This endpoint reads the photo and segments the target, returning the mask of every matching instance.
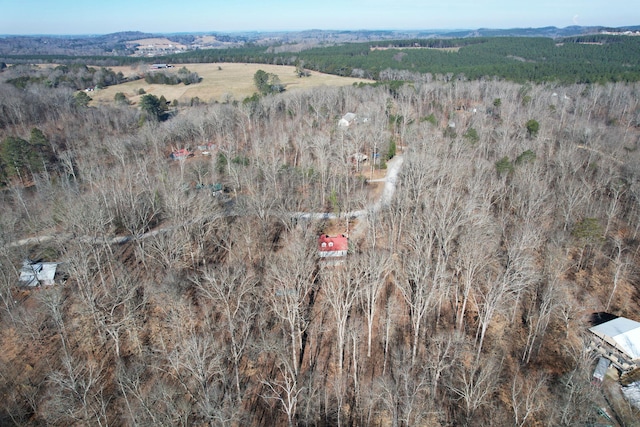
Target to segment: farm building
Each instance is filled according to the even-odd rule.
[[[53,262],[36,262],[29,260],[24,260],[20,273],[19,282],[20,286],[29,287],[35,287],[43,285],[48,286],[55,284],[54,280],[58,264]]]
[[[319,237],[318,242],[318,255],[323,258],[330,257],[346,257],[348,250],[348,238],[344,235],[335,236],[331,236],[324,234]]]
[[[599,324],[588,329],[595,336],[590,345],[590,349],[595,351],[602,356],[610,360],[612,364],[623,372],[626,372],[637,368],[640,364],[640,323],[633,320],[621,317],[618,317],[613,319]]]

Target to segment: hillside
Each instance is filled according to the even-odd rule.
[[[623,425],[636,425],[640,414],[621,399],[615,378],[607,377],[601,389],[590,384],[594,361],[584,342],[592,312],[606,312],[639,320],[640,296],[637,273],[640,225],[640,84],[522,84],[498,80],[463,81],[436,75],[409,83],[304,87],[236,102],[183,105],[162,122],[128,105],[116,105],[106,90],[123,91],[124,86],[105,88],[105,102],[87,103],[74,86],[101,79],[116,84],[126,73],[77,65],[43,74],[31,67],[10,67],[0,74],[0,336],[0,425],[36,425],[413,426],[570,426],[605,423],[597,408],[603,408]],[[17,284],[24,259],[59,263],[55,285],[25,289]],[[188,65],[205,77],[227,71],[238,79],[244,64]],[[329,234],[348,247],[345,259],[322,257]]]
[[[265,46],[284,44],[301,44],[312,45],[421,38],[499,37],[548,37],[555,38],[594,34],[604,31],[619,32],[640,30],[638,26],[618,28],[570,26],[565,28],[549,27],[535,28],[440,30],[418,30],[414,31],[372,30],[346,31],[314,30],[298,31],[264,32],[257,31],[228,33],[213,32],[207,33],[153,34],[136,31],[130,31],[99,35],[71,36],[52,36],[44,34],[30,36],[0,35],[0,55],[67,55],[74,56],[95,55],[112,56],[116,55],[145,56],[151,54],[155,56],[166,54],[169,45],[178,46],[182,49],[193,50],[204,48],[239,47],[248,44],[256,44]]]

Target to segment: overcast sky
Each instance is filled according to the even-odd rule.
[[[623,26],[640,24],[640,8],[635,1],[625,0],[375,0],[182,0],[0,0],[0,34],[102,34],[121,31],[167,32],[215,32],[322,29],[333,30],[376,29],[470,29],[584,25]]]

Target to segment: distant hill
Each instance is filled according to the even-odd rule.
[[[549,27],[531,28],[493,29],[482,28],[470,31],[456,31],[443,33],[442,36],[461,38],[462,37],[543,37],[558,38],[601,33],[605,31],[610,32],[615,32],[636,31],[640,30],[640,26],[615,28],[596,26],[572,26],[561,28],[550,26]]]
[[[339,31],[314,29],[302,31],[220,33],[213,32],[201,33],[146,33],[135,31],[120,32],[102,35],[82,35],[78,36],[40,35],[26,36],[0,35],[0,55],[58,55],[81,56],[131,56],[142,55],[132,41],[153,38],[162,38],[186,46],[187,51],[205,48],[218,48],[239,47],[249,43],[261,45],[276,45],[286,43],[301,43],[307,45],[328,45],[340,43],[429,38],[506,37],[544,37],[557,38],[593,34],[605,31],[611,32],[640,31],[640,26],[613,28],[599,26],[595,27],[570,26],[563,28],[552,27],[530,28],[495,29],[482,28],[478,29],[424,30],[405,31],[393,30],[361,30]],[[145,51],[145,56],[153,55],[153,49]]]
[[[153,35],[141,32],[129,31],[131,32],[121,32],[102,35],[62,36],[45,35],[23,36],[0,36],[0,54],[5,55],[71,55],[124,56],[132,55],[135,51],[126,47],[126,41],[145,38]]]

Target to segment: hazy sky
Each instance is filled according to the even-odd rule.
[[[585,25],[623,26],[640,24],[640,6],[630,0],[381,0],[182,0],[0,0],[0,34],[98,34],[134,30],[148,32],[196,32],[200,31],[225,32],[253,30],[293,30],[316,29],[346,30],[351,29],[457,29],[496,28]]]

